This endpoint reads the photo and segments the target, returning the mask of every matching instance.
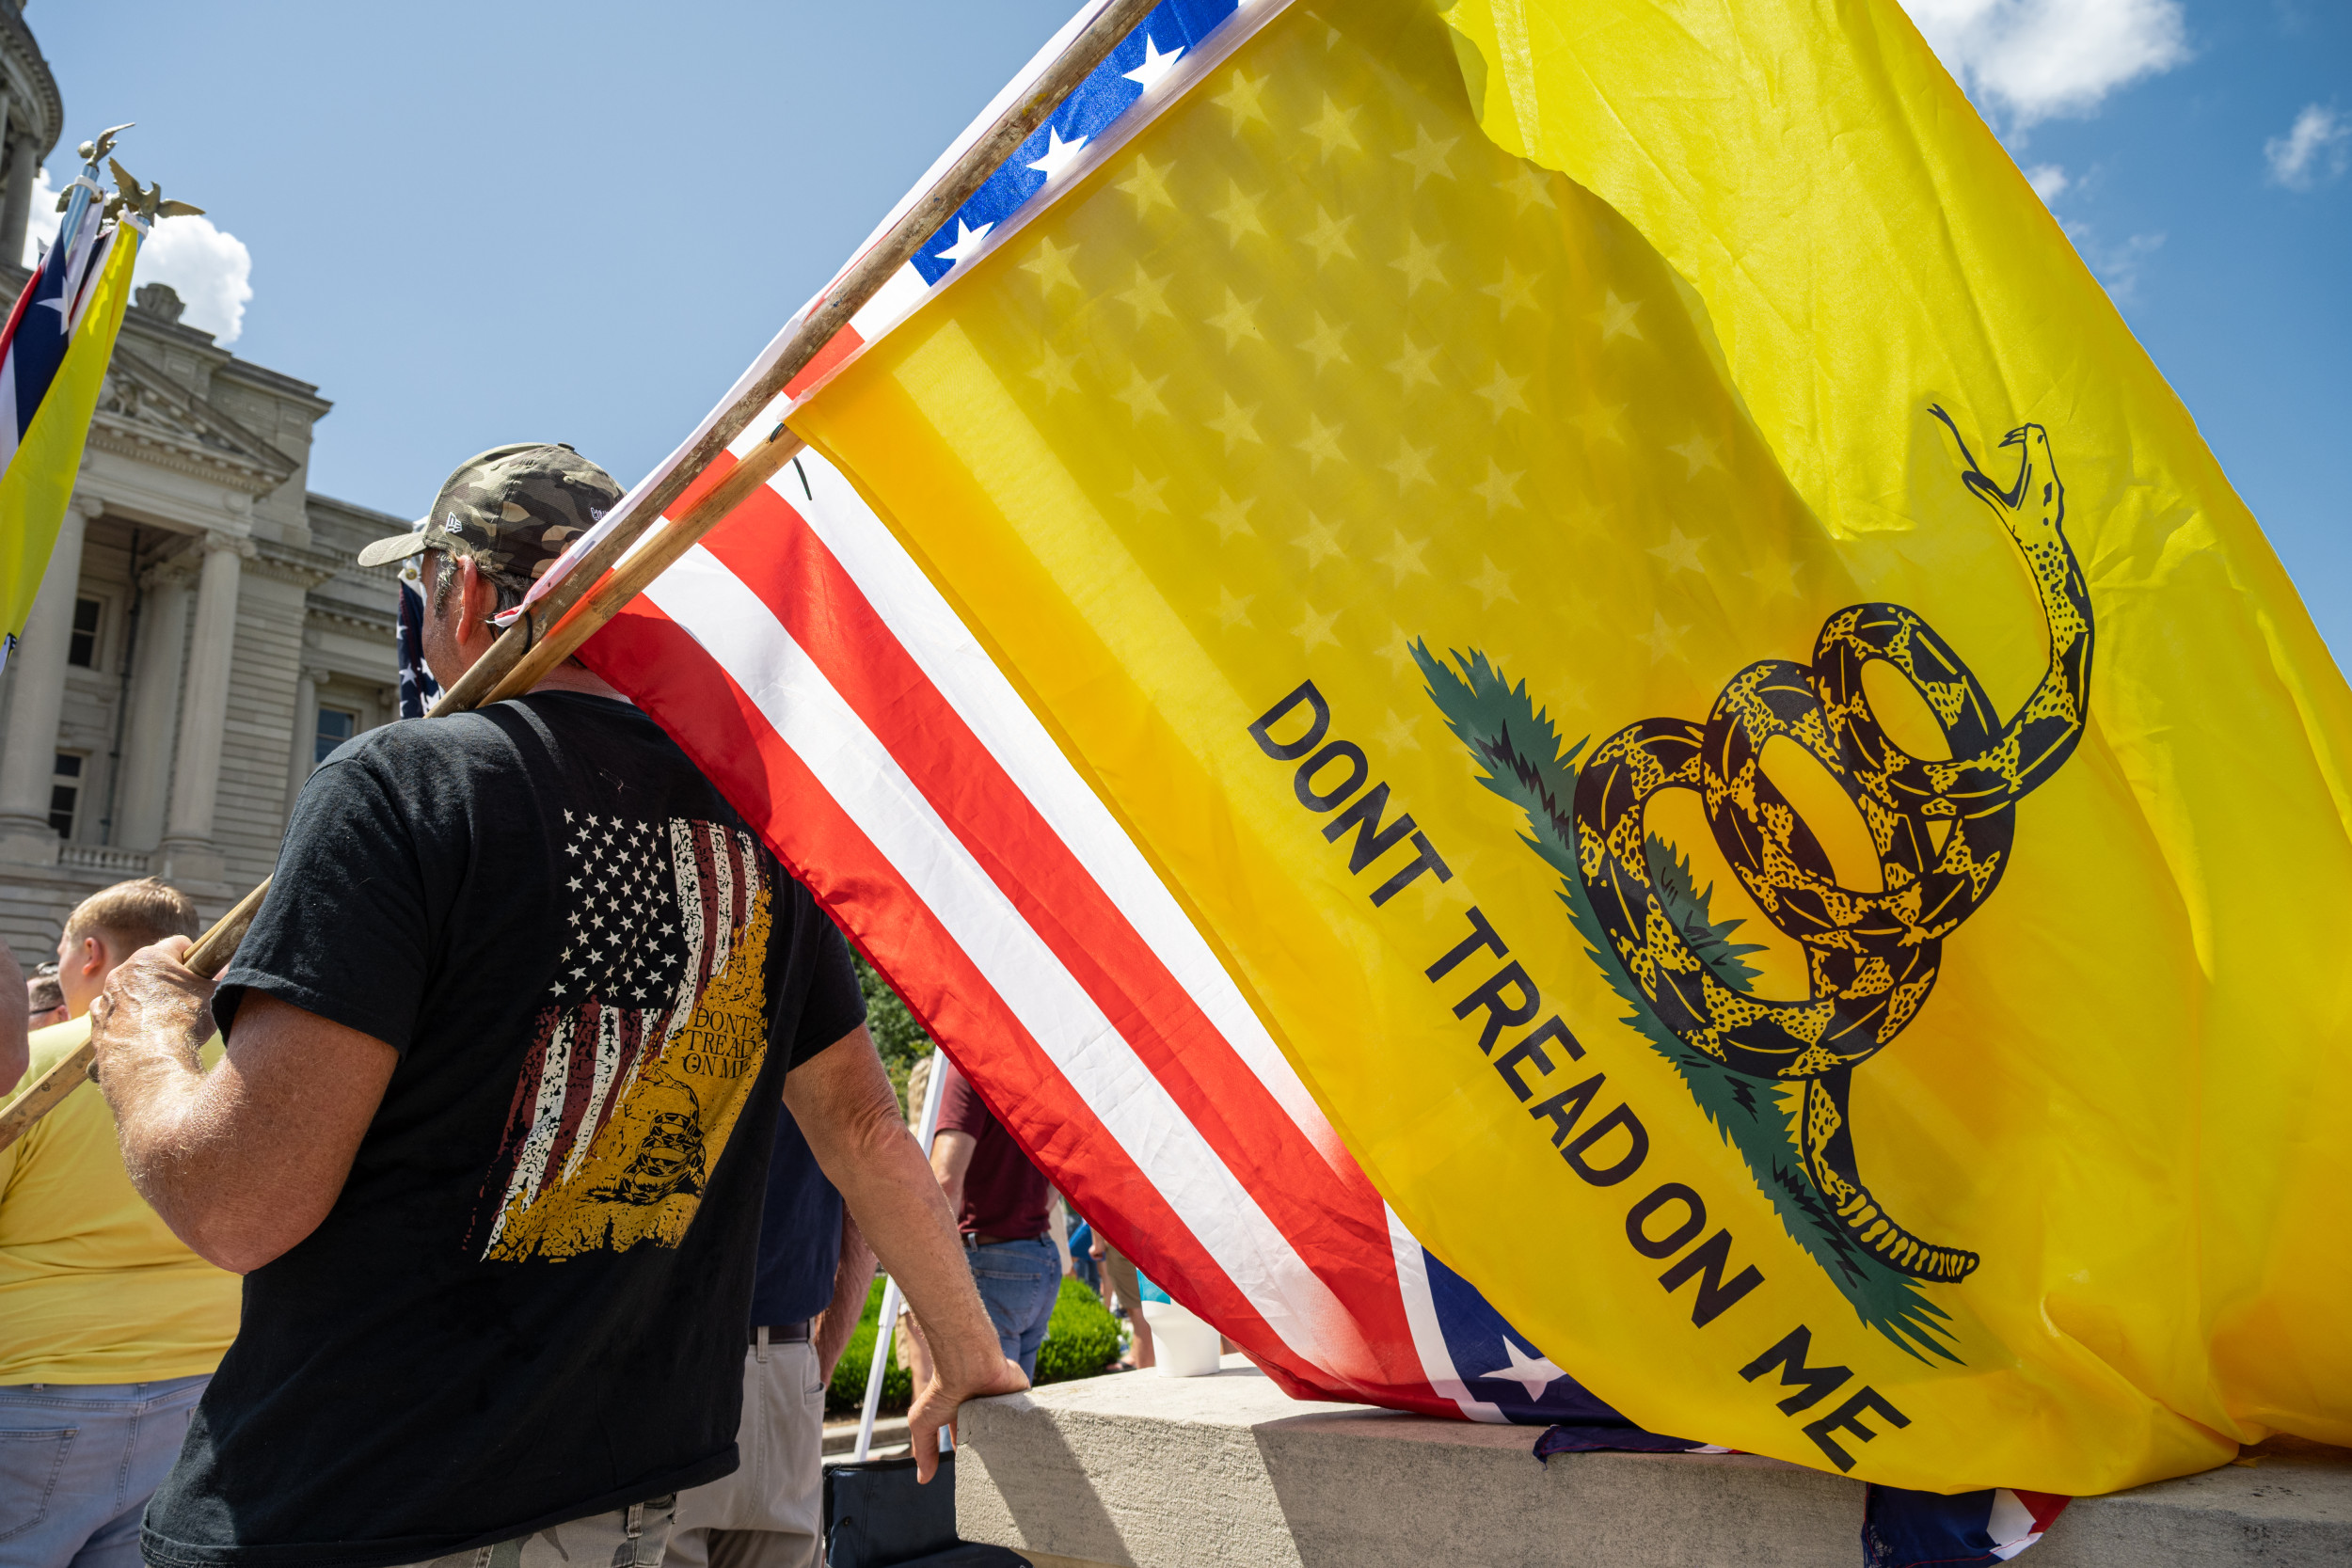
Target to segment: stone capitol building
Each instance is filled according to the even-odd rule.
[[[239,358],[180,320],[181,301],[167,285],[148,284],[126,312],[70,507],[22,642],[0,675],[0,929],[26,968],[53,958],[64,915],[88,893],[152,872],[191,894],[209,921],[271,871],[293,797],[318,759],[346,737],[395,718],[395,572],[356,566],[356,551],[408,521],[308,491],[312,427],[332,406],[312,385]],[[20,265],[39,166],[62,138],[64,112],[53,77],[13,0],[0,0],[1,287],[12,300],[30,275]]]

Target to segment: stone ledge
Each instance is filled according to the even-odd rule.
[[[890,1457],[908,1447],[909,1440],[906,1415],[877,1417],[869,1448],[869,1457]],[[826,1460],[845,1460],[853,1453],[860,1422],[855,1418],[843,1420],[830,1421],[823,1424],[821,1452]]]
[[[1178,1381],[1142,1372],[1076,1382],[963,1407],[958,1471],[959,1529],[965,1540],[1009,1545],[1050,1568],[1417,1568],[1455,1561],[1562,1568],[1739,1564],[1771,1568],[1859,1568],[1862,1485],[1755,1455],[1572,1454],[1542,1465],[1531,1456],[1534,1431],[1437,1420],[1353,1405],[1292,1402],[1237,1355],[1215,1377]],[[2143,1568],[2260,1561],[2265,1568],[2352,1562],[2352,1461],[2328,1450],[2283,1455],[2074,1504],[2024,1560],[2034,1568]]]

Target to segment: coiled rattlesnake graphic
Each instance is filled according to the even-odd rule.
[[[1726,683],[1703,724],[1674,718],[1644,719],[1618,731],[1591,752],[1576,780],[1573,808],[1578,872],[1606,938],[1660,1022],[1689,1045],[1740,1075],[1804,1085],[1793,1137],[1803,1169],[1854,1242],[1899,1272],[1924,1280],[1961,1281],[1978,1266],[1977,1254],[1918,1239],[1869,1194],[1857,1170],[1848,1106],[1853,1067],[1892,1042],[1924,1005],[1939,972],[1943,943],[1995,889],[2010,857],[2017,804],[2065,764],[2086,725],[2094,624],[2084,578],[2063,531],[2063,494],[2043,427],[2026,423],[2002,440],[2021,455],[2015,483],[2003,488],[1981,469],[1947,414],[1935,410],[1960,445],[1963,483],[1993,513],[2022,552],[2047,626],[2046,672],[2015,714],[2003,722],[1976,674],[1923,617],[1899,604],[1874,602],[1841,608],[1821,626],[1810,664],[1772,657],[1746,665]],[[1645,850],[1645,806],[1662,790],[1697,791],[1716,845],[1757,906],[1806,956],[1809,993],[1802,1000],[1762,999],[1725,983],[1668,915]],[[1821,765],[1860,814],[1877,851],[1881,888],[1843,886],[1818,838],[1763,768],[1764,748],[1783,736]],[[1948,758],[1915,757],[1893,741],[1864,692],[1863,671],[1872,660],[1886,660],[1920,695],[1943,730]]]

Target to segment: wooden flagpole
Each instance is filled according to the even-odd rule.
[[[839,280],[805,318],[776,359],[742,390],[661,482],[638,494],[610,530],[537,604],[531,606],[435,705],[433,716],[464,711],[526,692],[802,449],[804,444],[781,424],[702,500],[626,562],[622,558],[717,457],[1049,116],[1152,11],[1159,0],[1111,0],[1041,74]],[[94,1050],[86,1043],[0,1109],[0,1150],[93,1075]],[[188,954],[188,967],[210,978],[222,971],[260,909],[270,883],[265,879],[204,933]]]

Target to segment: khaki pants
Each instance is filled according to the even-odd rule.
[[[1131,1323],[1142,1323],[1140,1287],[1137,1269],[1122,1253],[1106,1243],[1102,1266],[1106,1307],[1114,1304],[1126,1307]]]
[[[674,1498],[667,1496],[622,1509],[549,1528],[520,1538],[439,1558],[409,1568],[660,1568],[670,1531]]]
[[[821,1529],[821,1449],[825,1389],[814,1347],[804,1341],[751,1346],[746,1353],[742,1416],[738,1435],[740,1467],[727,1478],[679,1493],[663,1568],[811,1568],[818,1561]]]

